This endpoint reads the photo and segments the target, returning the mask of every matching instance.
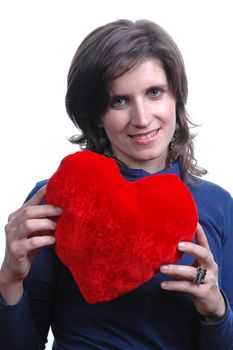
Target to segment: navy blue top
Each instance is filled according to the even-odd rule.
[[[162,290],[159,283],[166,278],[158,273],[152,279],[133,291],[112,301],[101,304],[89,305],[83,298],[68,269],[60,262],[51,246],[44,248],[34,262],[29,275],[25,282],[25,293],[18,304],[11,306],[5,305],[2,299],[0,303],[0,350],[35,350],[44,349],[50,325],[54,335],[53,350],[114,350],[166,350],[233,350],[233,201],[231,196],[227,191],[208,181],[199,180],[196,184],[188,186],[196,202],[199,214],[199,220],[206,234],[212,252],[219,268],[219,283],[227,304],[227,310],[225,316],[216,323],[208,323],[198,315],[191,299],[187,294]],[[124,177],[131,181],[150,175],[143,170],[130,169],[121,167],[121,171]],[[172,167],[158,173],[174,173],[180,176],[180,171],[178,163],[174,163]],[[177,264],[190,264],[193,258],[185,253]],[[39,182],[29,196],[30,198],[46,181]]]

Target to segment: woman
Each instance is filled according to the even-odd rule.
[[[1,296],[0,315],[1,343],[4,349],[43,349],[50,324],[55,338],[53,349],[225,349],[233,349],[233,278],[232,274],[233,224],[233,202],[230,194],[216,185],[199,178],[207,172],[198,167],[194,158],[192,136],[189,131],[189,122],[185,108],[187,97],[187,81],[182,57],[172,38],[160,27],[152,22],[119,20],[96,29],[85,38],[76,52],[69,71],[66,104],[68,114],[82,132],[81,136],[75,136],[70,139],[84,148],[107,156],[116,160],[124,177],[131,181],[156,173],[162,174],[175,173],[186,183],[193,195],[198,209],[199,219],[195,242],[179,242],[178,249],[185,253],[178,263],[159,267],[161,274],[156,274],[151,280],[134,291],[107,303],[90,305],[85,302],[68,270],[59,260],[54,251],[55,238],[51,233],[57,227],[52,217],[61,215],[63,209],[48,205],[40,204],[44,197],[46,181],[40,182],[29,196],[25,205],[10,216],[6,229],[6,252],[0,275],[0,288]]]

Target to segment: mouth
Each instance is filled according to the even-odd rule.
[[[137,141],[144,140],[154,138],[157,134],[159,132],[160,128],[156,129],[155,129],[146,133],[129,134],[128,136],[136,141],[139,140]]]

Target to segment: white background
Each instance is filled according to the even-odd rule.
[[[202,126],[197,129],[196,155],[199,165],[204,166],[209,172],[207,179],[217,183],[233,193],[232,170],[233,87],[233,49],[232,39],[233,27],[231,1],[224,0],[220,1],[154,0],[135,1],[127,0],[108,1],[40,0],[9,0],[0,2],[0,123],[1,176],[0,261],[4,253],[4,228],[8,215],[20,206],[27,194],[38,181],[49,177],[56,169],[61,159],[67,154],[76,150],[76,146],[69,144],[67,138],[77,131],[65,113],[64,99],[66,88],[66,77],[71,60],[81,40],[94,28],[107,22],[121,18],[137,19],[142,18],[151,19],[164,27],[173,37],[180,48],[184,58],[189,82],[189,91],[188,110],[192,120]]]

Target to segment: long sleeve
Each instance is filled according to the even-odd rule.
[[[11,306],[6,305],[1,299],[0,302],[0,331],[1,329],[0,338],[0,346],[1,350],[23,350],[27,349],[34,350],[38,350],[42,349],[40,345],[39,337],[36,329],[32,320],[28,297],[26,292],[18,304]]]
[[[217,350],[233,350],[233,258],[233,200],[230,194],[226,192],[223,192],[223,197],[221,201],[214,200],[215,206],[220,211],[220,215],[215,215],[214,219],[216,227],[221,228],[219,231],[219,235],[221,242],[221,251],[216,249],[213,252],[216,257],[218,257],[219,277],[219,284],[225,298],[227,308],[225,316],[219,321],[215,323],[212,323],[201,321],[200,336],[200,349],[202,350],[206,349]],[[216,235],[209,238],[211,244],[213,238],[215,241],[215,247],[218,247]],[[212,232],[214,227],[212,223]]]
[[[41,350],[45,348],[50,323],[53,293],[54,287],[54,280],[57,269],[53,267],[57,267],[58,263],[54,253],[53,247],[49,247],[42,250],[33,264],[29,275],[24,284],[25,288],[24,294],[20,301],[15,305],[10,306],[5,304],[2,298],[0,296],[0,350]],[[43,181],[38,183],[28,196],[26,201],[40,188],[47,182]],[[33,291],[40,291],[42,294],[37,300],[34,306],[33,299]],[[40,311],[37,313],[33,313],[31,309],[35,308]],[[41,280],[37,280],[40,276]]]
[[[206,349],[217,350],[233,350],[233,313],[231,308],[227,300],[226,301],[227,307],[225,316],[220,321],[213,323],[201,321],[201,332],[200,337],[201,341],[200,348],[202,350]]]
[[[24,295],[18,304],[11,306],[7,305],[0,299],[0,350],[23,350],[27,349],[34,350],[41,350],[45,348],[49,328],[51,324],[55,290],[56,286],[56,282],[59,275],[60,267],[60,263],[55,254],[53,247],[45,247],[39,254],[33,264],[29,275],[25,281],[25,293]]]

